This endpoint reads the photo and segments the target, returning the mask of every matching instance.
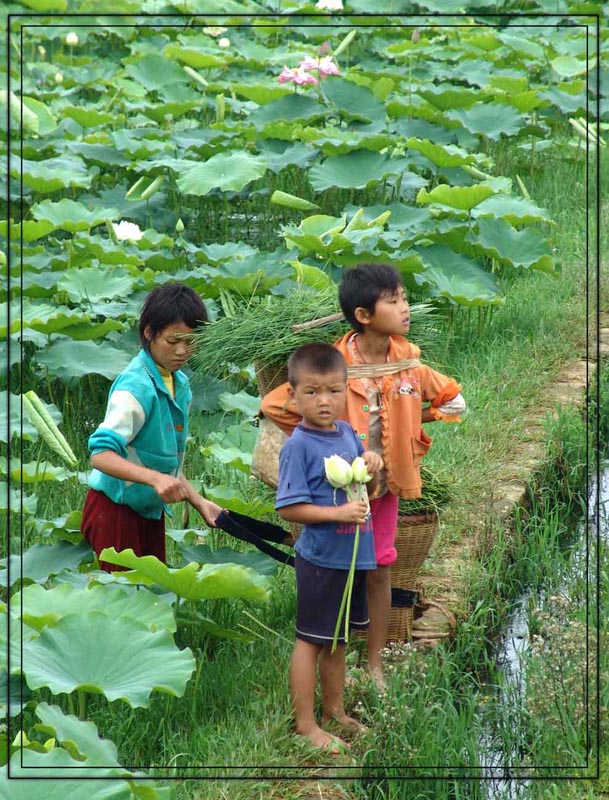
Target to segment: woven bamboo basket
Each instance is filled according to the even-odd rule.
[[[260,396],[263,397],[272,390],[288,380],[287,364],[283,363],[275,363],[263,366],[255,361],[254,366]]]
[[[395,544],[398,559],[391,567],[391,589],[416,591],[416,580],[420,570],[431,548],[439,527],[439,521],[436,513],[430,513],[410,516],[399,516]],[[414,606],[396,606],[392,605],[386,641],[409,641],[411,637],[414,610]]]

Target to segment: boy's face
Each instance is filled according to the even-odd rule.
[[[334,430],[336,420],[344,409],[346,398],[346,378],[343,370],[335,370],[324,373],[302,368],[297,373],[297,385],[288,389],[290,396],[294,399],[299,412],[303,418],[303,424],[308,427],[319,429]]]
[[[152,338],[151,329],[147,326],[144,333],[150,344],[150,353],[156,364],[170,372],[174,372],[184,366],[192,353],[192,344],[189,336],[195,331],[183,322],[178,322],[165,327]]]
[[[400,286],[396,292],[385,292],[378,298],[373,314],[365,311],[366,319],[362,320],[368,330],[387,335],[406,335],[410,327],[410,309],[404,289]]]

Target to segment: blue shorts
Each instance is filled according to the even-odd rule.
[[[295,565],[297,588],[297,605],[296,638],[315,644],[329,644],[333,641],[335,628],[349,570],[323,567],[313,564],[296,554]],[[350,615],[350,628],[363,629],[367,628],[369,621],[366,598],[366,570],[355,570]],[[338,643],[345,643],[344,611],[339,632]]]

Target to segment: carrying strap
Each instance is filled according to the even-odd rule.
[[[417,358],[412,358],[399,361],[395,361],[376,364],[368,364],[348,365],[347,370],[348,378],[373,378],[395,373],[421,366],[421,361]]]
[[[216,526],[236,538],[254,545],[259,550],[281,563],[294,567],[294,557],[269,543],[269,540],[278,543],[284,543],[286,538],[290,534],[281,527],[271,523],[267,523],[233,511],[223,510],[216,519]]]

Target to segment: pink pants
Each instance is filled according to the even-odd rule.
[[[384,495],[370,501],[376,560],[378,566],[389,566],[397,561],[397,552],[395,548],[395,538],[397,529],[398,507],[398,497],[387,491]]]

